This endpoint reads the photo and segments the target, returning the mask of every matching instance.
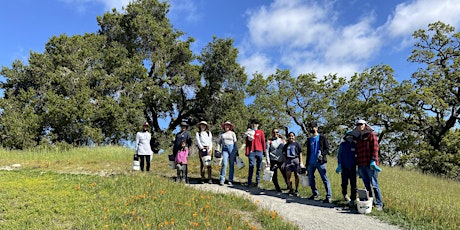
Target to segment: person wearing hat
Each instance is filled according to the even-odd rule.
[[[260,122],[256,119],[251,119],[251,128],[254,132],[253,136],[251,135],[246,135],[245,139],[246,147],[245,152],[249,159],[248,180],[248,187],[252,186],[252,179],[254,171],[254,166],[256,166],[256,181],[255,186],[258,186],[260,181],[260,176],[262,165],[263,156],[266,151],[266,143],[265,136],[263,131],[259,129]],[[266,160],[269,162],[269,159]]]
[[[225,121],[221,126],[223,130],[219,137],[218,144],[218,149],[220,149],[222,153],[222,164],[220,173],[219,184],[222,185],[225,183],[226,169],[229,162],[229,168],[228,185],[232,185],[234,177],[234,164],[236,159],[237,151],[237,139],[236,135],[233,131],[234,125],[229,121]]]
[[[310,186],[313,194],[310,198],[315,200],[319,199],[319,192],[316,187],[314,174],[317,169],[323,182],[326,192],[326,198],[322,201],[325,203],[332,203],[332,192],[331,185],[329,179],[327,175],[326,166],[327,160],[326,155],[330,154],[329,153],[329,144],[328,140],[326,136],[318,133],[318,126],[316,122],[310,122],[308,125],[309,131],[311,135],[307,140],[306,144],[307,146],[307,158],[306,162],[307,168],[307,172],[309,179]]]
[[[349,204],[350,207],[353,207],[355,204],[357,190],[356,169],[356,144],[353,136],[350,131],[346,131],[343,140],[339,146],[337,158],[338,160],[338,166],[336,170],[336,174],[341,172],[341,182],[342,194],[344,198]],[[347,194],[348,181],[350,184],[350,197]]]
[[[367,123],[365,120],[359,120],[356,122],[356,126],[352,133],[354,135],[357,142],[357,160],[358,172],[368,192],[370,197],[374,197],[373,201],[376,210],[383,210],[383,205],[382,197],[378,182],[378,174],[381,170],[379,166],[378,158],[378,154],[379,150],[378,140],[373,130]]]
[[[149,122],[144,122],[143,125],[142,131],[136,133],[136,153],[139,158],[140,162],[140,167],[141,171],[144,171],[144,165],[147,172],[150,170],[150,163],[153,152],[150,145],[151,135],[148,130],[149,128]]]
[[[213,145],[212,140],[212,134],[209,130],[209,129],[208,125],[206,121],[202,121],[197,125],[199,126],[199,130],[196,134],[196,141],[199,151],[200,167],[201,183],[204,183],[205,177],[205,171],[206,171],[207,171],[208,179],[208,183],[212,184],[212,167],[210,164],[206,166],[206,170],[205,169],[205,166],[203,162],[202,157],[209,155],[212,157],[212,149]]]
[[[188,128],[188,124],[185,122],[181,122],[180,125],[180,132],[175,135],[175,139],[173,143],[173,155],[175,159],[178,152],[181,148],[181,142],[184,141],[185,141],[187,149],[188,148],[190,147],[192,143],[192,139],[190,134],[187,130]]]

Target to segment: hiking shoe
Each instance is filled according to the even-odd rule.
[[[208,183],[211,184],[213,184],[212,179],[209,179]]]
[[[345,201],[350,202],[351,200],[349,196],[345,194],[343,197]]]
[[[348,202],[350,203],[348,204],[350,208],[354,208],[355,206],[355,202],[356,201],[352,200]]]
[[[230,186],[232,186],[232,182],[230,181],[229,180],[227,184]]]
[[[200,183],[203,184],[205,183],[204,179],[200,179]]]
[[[323,203],[332,203],[332,198],[327,198],[323,200]]]
[[[298,190],[295,190],[294,195],[295,196],[299,196],[299,194]]]
[[[307,199],[314,200],[319,200],[319,196],[317,195],[313,195],[311,196]]]
[[[279,188],[276,188],[276,192],[281,192],[283,191]]]
[[[379,211],[383,211],[383,206],[381,205],[375,205],[375,207],[374,208]]]
[[[224,181],[220,181],[219,184],[219,185],[223,186],[224,185]]]
[[[288,194],[290,195],[288,196],[294,196],[294,190],[290,189]]]

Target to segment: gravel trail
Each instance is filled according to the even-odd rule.
[[[308,200],[307,198],[293,197],[287,194],[263,189],[253,188],[247,189],[246,186],[239,185],[229,186],[227,185],[221,186],[217,184],[189,184],[189,186],[198,189],[210,191],[217,193],[231,193],[246,197],[263,207],[277,212],[287,220],[296,225],[301,229],[329,230],[336,229],[344,230],[348,229],[352,230],[359,229],[388,230],[392,230],[401,229],[395,226],[385,223],[370,216],[351,212],[347,209],[343,209],[342,207],[338,207],[333,204],[326,204],[319,201]]]

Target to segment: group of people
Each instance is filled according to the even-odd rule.
[[[248,158],[249,164],[247,183],[248,187],[260,185],[264,154],[267,164],[273,172],[273,183],[277,192],[282,192],[278,179],[279,170],[289,190],[289,195],[298,196],[299,180],[299,175],[307,175],[312,194],[308,199],[319,200],[320,194],[315,182],[315,172],[318,171],[324,186],[326,195],[323,202],[332,203],[332,193],[331,184],[327,174],[326,166],[329,153],[329,141],[325,135],[319,133],[317,122],[310,122],[307,127],[310,134],[306,142],[306,159],[304,164],[301,144],[296,141],[296,135],[292,132],[288,133],[285,140],[281,137],[278,129],[272,129],[272,137],[266,139],[263,131],[259,129],[260,122],[256,119],[252,119],[250,128],[244,133],[245,154]],[[379,148],[377,138],[371,127],[363,120],[358,120],[354,130],[346,132],[339,147],[337,173],[341,173],[341,184],[343,198],[349,202],[350,206],[355,206],[357,187],[356,173],[358,173],[370,197],[372,197],[376,210],[383,210],[383,203],[378,181],[378,173],[382,170],[379,168],[378,155]],[[219,185],[232,185],[234,178],[234,168],[236,159],[238,155],[237,136],[233,130],[234,126],[229,120],[221,125],[222,131],[219,135],[216,149],[222,158],[219,180]],[[199,130],[195,136],[197,146],[199,150],[201,183],[212,183],[211,173],[212,169],[211,165],[203,163],[203,156],[213,156],[213,138],[206,121],[202,121],[198,124]],[[176,134],[173,146],[173,155],[178,167],[178,177],[183,178],[188,183],[187,165],[188,149],[193,142],[186,122],[182,122],[180,132]],[[151,154],[142,143],[151,137],[148,131],[148,122],[143,127],[143,132],[139,132],[136,136],[136,149],[140,159],[141,170],[143,170],[144,162],[148,162],[145,170],[149,171]],[[350,184],[350,196],[347,191],[348,183]],[[227,182],[226,177],[227,166],[229,171]],[[256,176],[253,182],[254,171]],[[294,175],[294,181],[290,178]]]

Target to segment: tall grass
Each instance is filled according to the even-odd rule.
[[[167,154],[153,156],[151,173],[131,172],[133,150],[119,147],[102,147],[98,148],[80,148],[67,151],[12,151],[0,150],[1,165],[21,164],[24,169],[18,172],[10,172],[0,171],[2,180],[0,204],[4,208],[0,214],[0,227],[35,227],[52,226],[56,228],[72,226],[78,228],[119,228],[171,228],[172,221],[178,229],[190,228],[201,229],[208,225],[213,229],[222,229],[281,228],[289,229],[293,226],[281,221],[277,213],[260,210],[250,201],[230,195],[211,194],[193,190],[182,184],[175,183],[170,179],[175,176],[175,171],[168,168]],[[460,229],[460,183],[411,171],[382,166],[383,171],[379,175],[379,180],[385,205],[384,212],[373,211],[371,214],[383,220],[408,229]],[[340,175],[335,173],[336,161],[334,157],[330,157],[327,167],[332,186],[334,201],[337,205],[347,205],[341,198]],[[199,160],[195,154],[189,157],[189,174],[192,180],[199,178]],[[241,170],[235,169],[235,181],[243,183],[247,180],[247,166]],[[311,195],[310,187],[301,187],[299,191],[301,196],[306,197]],[[317,185],[323,198],[325,195],[323,185],[317,172]],[[265,189],[274,189],[273,183],[262,181],[260,186]],[[218,167],[213,166],[213,178],[216,183],[220,172]],[[76,175],[68,174],[82,172],[93,175]],[[359,178],[357,187],[364,188]],[[286,187],[279,175],[281,187]],[[44,221],[37,220],[42,216],[46,217]],[[28,217],[37,216],[29,221]],[[242,156],[247,165],[247,158]],[[90,227],[87,220],[93,223]],[[44,203],[40,207],[37,203]]]

